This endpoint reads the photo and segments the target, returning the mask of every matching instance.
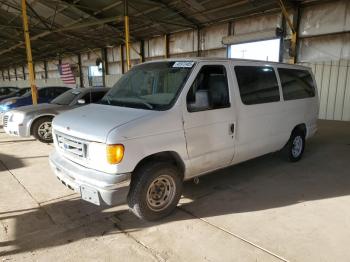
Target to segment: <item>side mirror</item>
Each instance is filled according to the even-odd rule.
[[[198,90],[195,94],[195,101],[192,103],[188,104],[188,109],[190,112],[201,111],[209,109],[209,95],[207,90]]]
[[[78,99],[77,103],[81,105],[86,103],[85,99]]]

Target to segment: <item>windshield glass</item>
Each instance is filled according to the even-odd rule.
[[[175,101],[184,84],[187,79],[194,64],[194,62],[190,62],[161,62],[149,63],[137,66],[132,69],[121,78],[103,98],[100,103],[104,104],[136,108],[141,108],[151,110],[166,110],[170,108]]]
[[[69,90],[62,94],[57,97],[51,101],[51,104],[64,105],[68,105],[72,103],[73,101],[81,92],[76,90]]]

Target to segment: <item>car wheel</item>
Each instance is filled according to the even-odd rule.
[[[301,159],[305,149],[305,135],[303,132],[299,131],[294,131],[291,136],[285,148],[285,152],[289,161],[294,162],[298,161]]]
[[[41,142],[46,143],[51,143],[53,142],[52,131],[52,117],[41,117],[33,123],[33,125],[32,132],[34,137]]]
[[[143,166],[136,171],[132,180],[128,196],[128,205],[134,214],[141,219],[151,221],[160,219],[170,214],[176,207],[181,196],[183,183],[182,182],[182,177],[180,171],[175,166],[168,163],[152,162]]]

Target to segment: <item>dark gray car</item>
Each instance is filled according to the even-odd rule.
[[[41,142],[47,143],[51,143],[53,138],[52,137],[51,123],[53,118],[60,113],[86,104],[98,102],[106,93],[110,89],[106,88],[78,88],[67,91],[53,100],[49,103],[34,105],[20,107],[10,111],[5,114],[3,119],[4,121],[4,129],[7,134],[22,137],[28,137],[32,135]]]

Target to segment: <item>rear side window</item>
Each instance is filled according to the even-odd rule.
[[[278,70],[281,82],[283,93],[284,100],[290,100],[306,98],[315,96],[315,89],[312,77],[310,73],[306,70],[288,69],[283,68],[279,68]]]
[[[235,72],[237,79],[241,97],[242,102],[247,105],[251,105],[258,104],[280,101],[280,97],[277,79],[273,68],[264,66],[235,66]]]

